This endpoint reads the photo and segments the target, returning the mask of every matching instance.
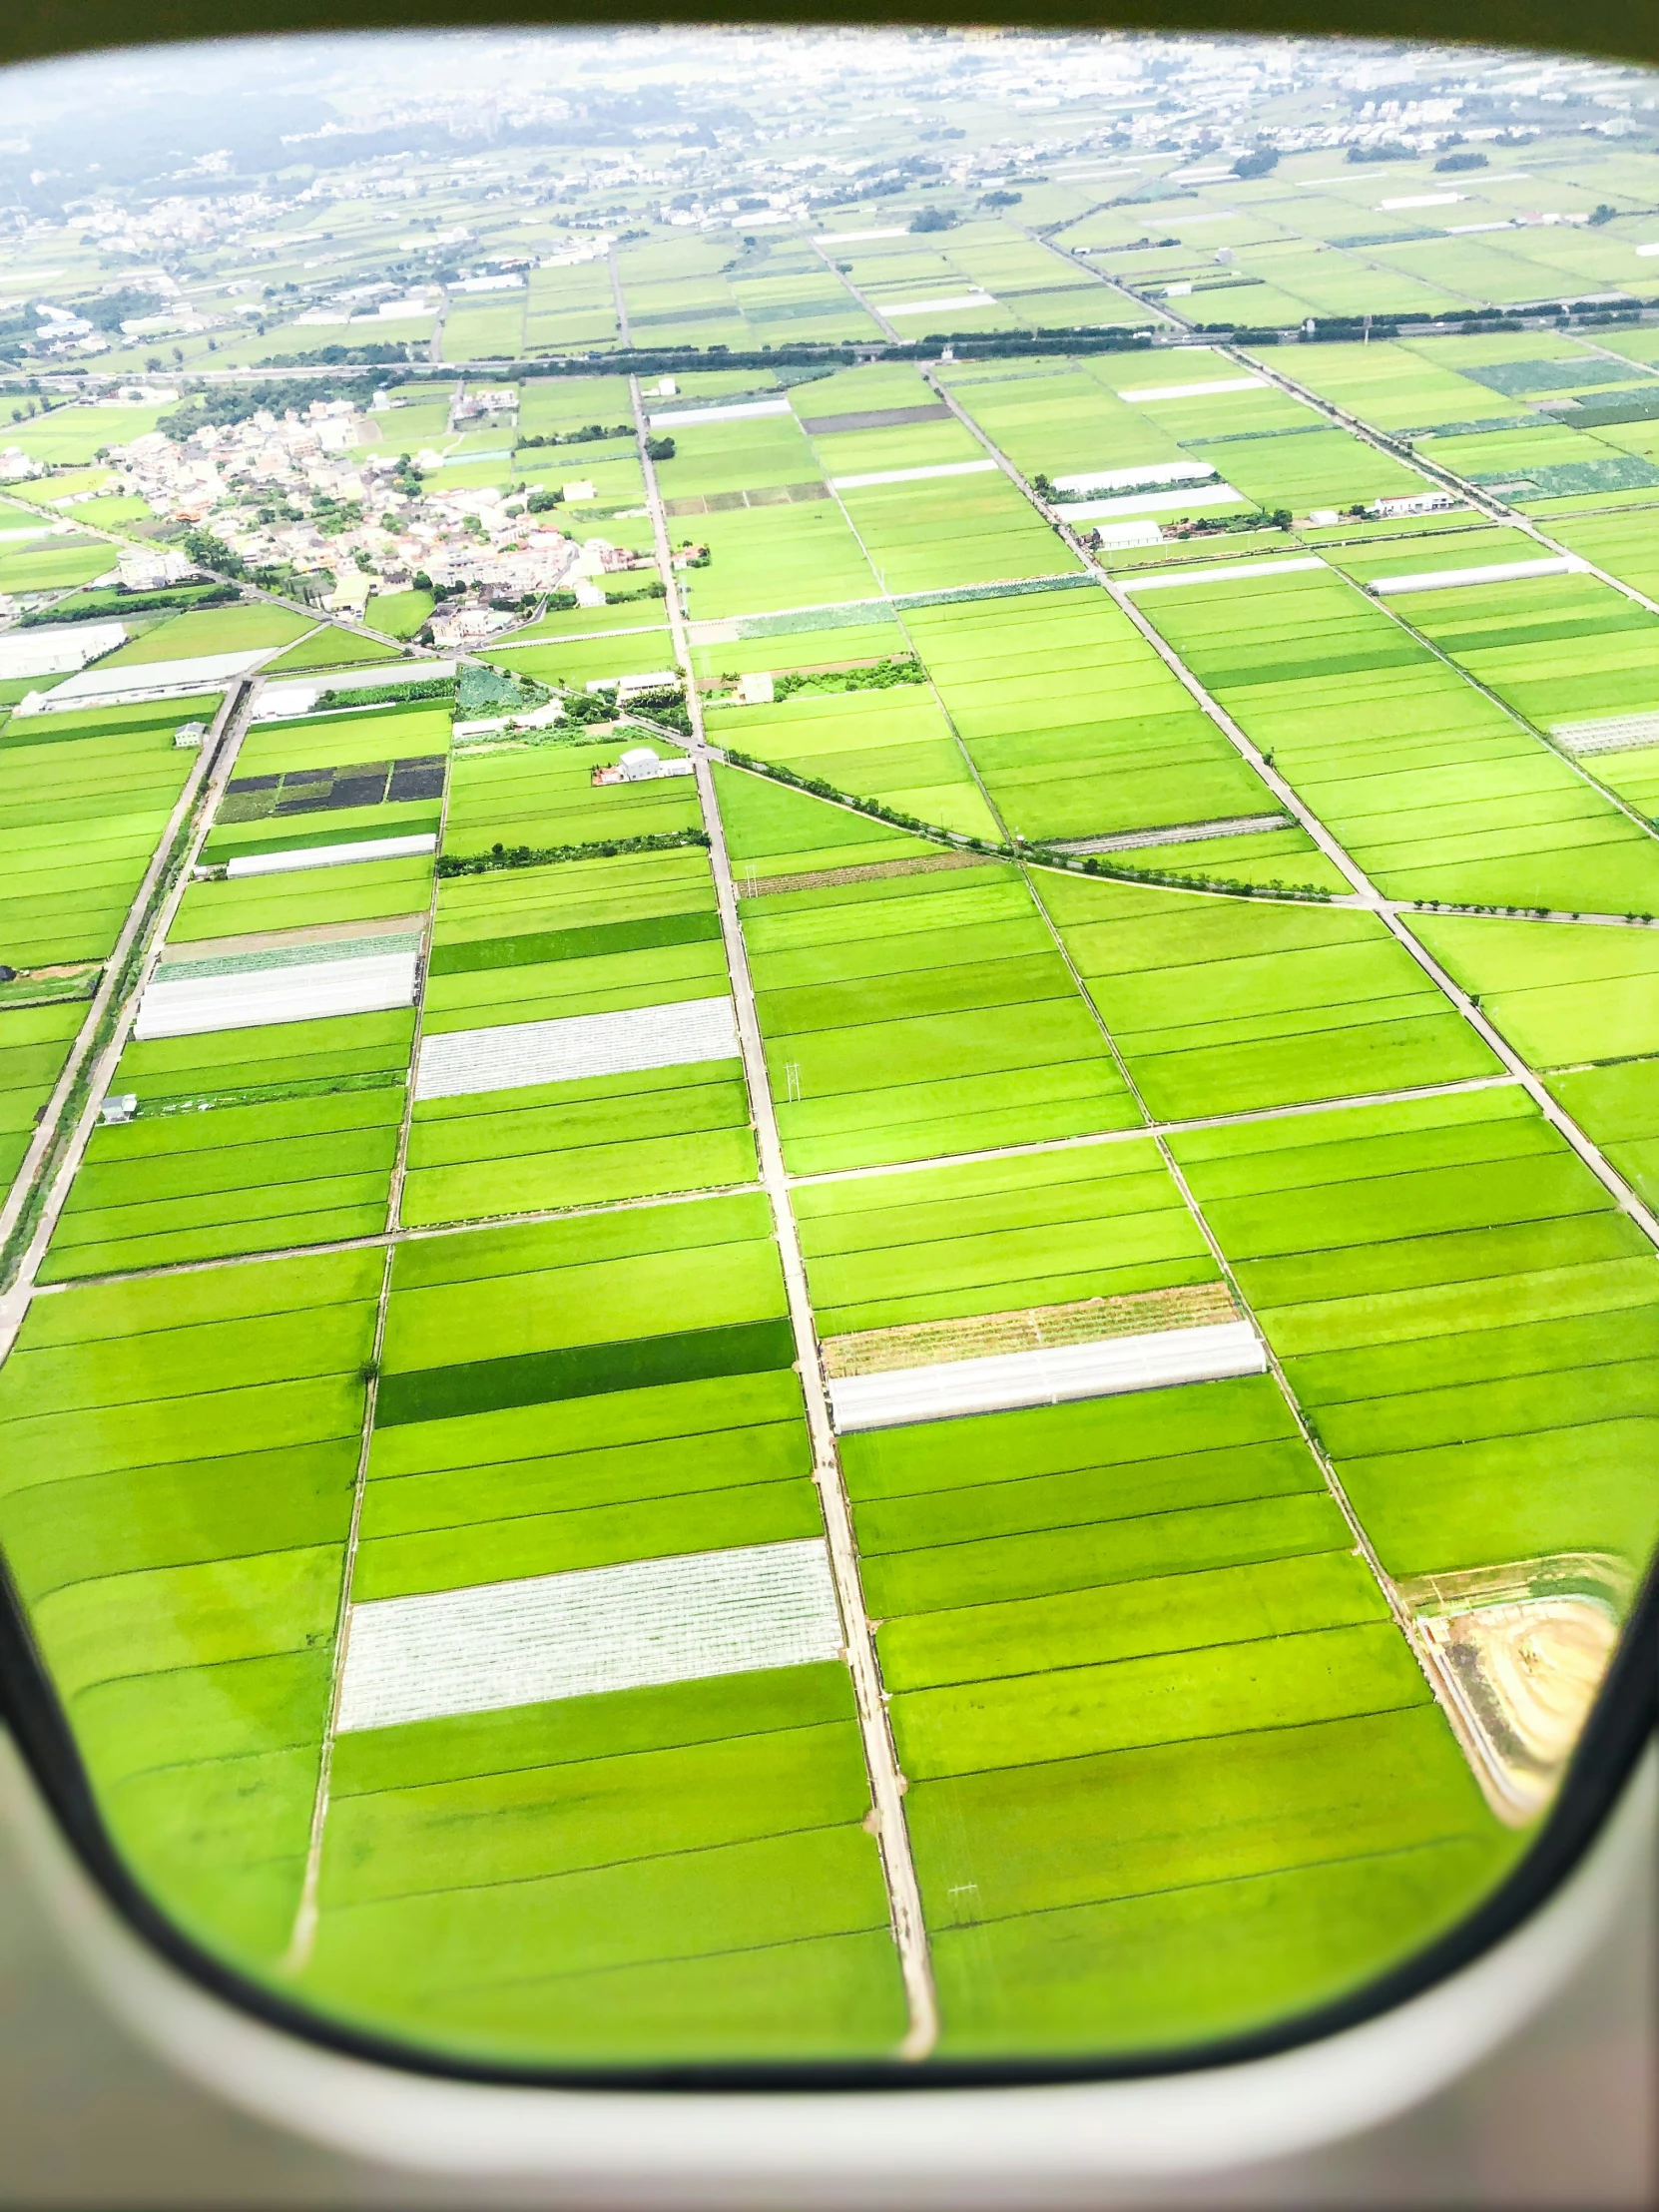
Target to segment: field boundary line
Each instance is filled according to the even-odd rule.
[[[1659,926],[1659,916],[1585,912],[1557,909],[1484,907],[1447,901],[1382,900],[1382,911],[1429,913],[1445,918],[1502,919],[1540,924],[1560,924],[1598,927],[1647,928]],[[1329,903],[1352,908],[1362,902],[1339,896]]]
[[[829,1410],[800,1236],[793,1213],[759,1019],[709,752],[703,740],[701,707],[660,490],[648,446],[648,423],[638,377],[630,379],[641,460],[677,658],[685,675],[688,707],[697,741],[692,751],[740,1037],[756,1130],[761,1182],[771,1204],[796,1347],[819,1493],[872,1794],[875,1835],[887,1888],[892,1930],[909,2007],[909,2028],[898,2055],[912,2061],[924,2057],[938,2039],[939,2019],[920,1895],[903,1807],[904,1782],[897,1761],[861,1580],[852,1517]]]
[[[340,1588],[336,1611],[328,1702],[319,1749],[319,1762],[301,1887],[287,1945],[276,1969],[291,1976],[303,1970],[312,1952],[319,1920],[320,1869],[327,1813],[331,1794],[331,1766],[348,1647],[354,1574],[377,1405],[378,1368],[383,1346],[395,1249],[388,1245],[384,1252],[368,1366],[364,1373],[365,1396],[351,1506],[341,1566]]]
[[[0,1362],[7,1356],[25,1319],[37,1276],[97,1122],[102,1099],[126,1045],[135,1014],[179,906],[249,725],[254,686],[242,679],[230,684],[196,769],[150,861],[72,1058],[55,1088],[30,1177],[27,1157],[13,1192],[12,1227],[20,1219],[27,1197],[35,1195],[52,1144],[62,1145],[47,1179],[33,1233],[19,1258],[13,1282],[0,1301]],[[63,1116],[83,1079],[88,1091],[80,1116],[64,1142]],[[105,1046],[90,1056],[91,1039],[113,1007],[115,1017]]]
[[[35,1295],[42,1298],[93,1285],[208,1273],[214,1270],[357,1250],[375,1250],[507,1227],[598,1217],[649,1207],[672,1206],[752,1193],[762,1188],[758,1179],[744,1183],[713,1186],[688,1192],[656,1193],[580,1206],[542,1209],[368,1233],[353,1237],[153,1265],[147,1267],[107,1272],[38,1286]]]

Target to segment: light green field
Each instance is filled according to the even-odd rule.
[[[1637,718],[1621,751],[1569,756],[1559,725],[1653,714],[1654,615],[1586,572],[1377,598],[1377,580],[1537,558],[1547,547],[1469,504],[1412,519],[1346,512],[1424,487],[1412,452],[1532,514],[1621,583],[1651,593],[1659,462],[1642,333],[1627,325],[1298,343],[1304,317],[1419,312],[1633,283],[1652,186],[1639,148],[1556,131],[1468,172],[1294,154],[1264,177],[1185,181],[1177,155],[1067,156],[987,209],[959,181],[1004,126],[992,95],[961,104],[960,147],[865,113],[805,225],[759,203],[677,224],[623,171],[592,194],[505,141],[398,213],[367,192],[285,212],[281,260],[213,248],[288,319],[264,342],[226,330],[226,359],[351,340],[289,307],[406,267],[519,267],[521,289],[450,296],[439,350],[516,389],[518,416],[449,431],[454,373],[346,369],[342,389],[405,378],[369,452],[444,448],[427,488],[593,482],[559,527],[657,557],[612,276],[629,325],[653,412],[787,396],[787,412],[678,422],[657,470],[679,597],[567,610],[488,646],[488,663],[571,693],[631,673],[696,681],[707,740],[759,765],[596,783],[656,731],[578,725],[455,746],[449,696],[251,723],[189,860],[165,952],[211,964],[197,1032],[123,1043],[108,1090],[138,1107],[92,1126],[0,1382],[0,1548],[108,1831],[144,1892],[225,1969],[427,2063],[686,2079],[686,2066],[890,2065],[913,2026],[891,1877],[909,1852],[939,2037],[919,2062],[1178,2061],[1370,1995],[1482,1907],[1542,1835],[1552,1776],[1529,1811],[1501,1795],[1526,1689],[1504,1681],[1453,1717],[1406,1619],[1427,1576],[1587,1577],[1618,1616],[1654,1556],[1659,1265],[1634,1198],[1659,1206],[1659,758]],[[0,1176],[20,1165],[197,755],[172,741],[201,701],[10,717],[0,742]],[[365,634],[262,602],[138,618],[116,667],[254,651],[277,677],[393,658],[432,609],[413,591],[370,601]],[[1080,561],[1015,471],[1178,490],[1159,540]],[[369,1005],[385,947],[416,954],[416,1004],[285,1020],[270,979],[324,955]],[[1174,312],[1286,330],[1258,359],[1199,335],[1082,351],[1066,330],[1159,323],[1165,291]],[[16,428],[63,466],[150,426],[153,410],[65,408]],[[222,876],[232,859],[442,830],[440,854]],[[907,336],[954,332],[950,362],[801,358],[881,335],[843,276]],[[353,1704],[354,1671],[396,1623],[419,1624],[380,1690],[421,1685],[423,1719]],[[69,537],[0,545],[0,582],[93,561],[111,553]],[[908,1417],[872,1427],[852,1378],[893,1378]],[[873,152],[913,141],[936,167],[873,179]],[[902,1776],[903,1837],[873,1816],[886,1761]],[[975,358],[972,333],[1034,332],[1044,350]],[[1461,233],[1535,208],[1613,218]],[[860,1623],[884,1703],[853,1696]],[[1239,494],[1201,530],[1205,482]],[[807,680],[748,703],[742,677]]]
[[[247,604],[180,613],[125,645],[99,665],[111,667],[181,660],[284,646],[306,634],[315,625],[288,609],[269,605]]]

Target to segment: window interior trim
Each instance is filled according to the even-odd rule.
[[[1659,66],[1659,14],[1648,0],[1605,0],[1589,11],[1550,0],[1376,0],[1360,21],[1350,0],[1025,0],[1018,10],[965,13],[949,0],[906,0],[880,22],[894,29],[944,29],[963,22],[1073,35],[1119,31],[1224,34],[1241,37],[1308,36],[1558,51]],[[645,24],[692,30],[723,24],[871,28],[871,16],[838,0],[801,0],[786,11],[768,0],[731,0],[713,16],[702,0],[659,0],[645,12],[622,10],[616,0],[496,1],[482,17],[453,0],[402,0],[392,12],[379,0],[245,0],[235,19],[239,38],[404,31],[535,29],[584,32],[639,29]],[[52,59],[102,49],[224,39],[224,13],[208,0],[162,0],[142,15],[143,39],[134,39],[134,12],[127,0],[68,0],[52,7],[37,1],[0,19],[0,65]]]

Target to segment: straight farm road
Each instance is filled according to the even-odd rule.
[[[697,741],[693,757],[735,1006],[740,1043],[756,1129],[761,1182],[770,1200],[783,1272],[821,1503],[872,1795],[874,1824],[887,1888],[890,1917],[909,2007],[909,2027],[899,2054],[912,2061],[926,2056],[938,2038],[939,2018],[921,1903],[903,1804],[906,1782],[899,1771],[861,1578],[850,1506],[834,1438],[801,1241],[794,1216],[733,876],[703,729],[689,636],[674,574],[666,515],[649,448],[645,404],[637,377],[630,380],[641,460],[677,659],[684,674],[688,709]]]

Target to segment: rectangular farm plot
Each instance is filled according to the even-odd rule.
[[[682,585],[692,619],[700,621],[865,600],[880,587],[840,507],[815,481],[814,496],[770,501],[707,498],[669,502],[671,540],[692,537],[709,549],[709,566],[682,572]]]
[[[442,887],[425,1003],[425,1026],[402,1209],[406,1223],[473,1218],[750,1181],[756,1169],[750,1115],[707,856],[689,848],[448,879]]]
[[[364,858],[351,864],[224,880],[204,879],[192,881],[179,907],[169,937],[170,947],[305,928],[377,923],[427,911],[434,865],[429,855],[386,859]]]
[[[44,533],[36,541],[0,546],[0,591],[8,595],[61,592],[70,587],[91,582],[110,571],[111,549],[107,543],[77,534],[64,538],[47,539]]]
[[[418,927],[406,938],[385,936],[286,946],[216,957],[216,945],[203,945],[201,960],[176,958],[159,966],[142,998],[133,1034],[141,1041],[381,1011],[414,1003],[421,937]]]
[[[846,490],[840,498],[884,592],[901,594],[990,582],[1061,574],[1078,569],[1078,562],[1023,495],[999,470],[938,479],[882,484]]]
[[[508,639],[492,646],[483,657],[509,675],[581,690],[591,683],[611,684],[626,676],[656,674],[674,667],[673,639],[667,627],[644,624],[613,625],[603,616],[580,632],[550,639],[546,633],[528,635],[522,644]]]
[[[830,1410],[839,1432],[893,1428],[921,1420],[953,1420],[964,1413],[992,1413],[1017,1404],[1066,1404],[1075,1398],[1109,1398],[1134,1389],[1164,1389],[1173,1382],[1211,1382],[1220,1377],[1262,1373],[1269,1363],[1248,1321],[1224,1321],[1206,1328],[1159,1330],[1115,1341],[998,1354],[830,1381]]]
[[[1650,820],[1659,822],[1659,711],[1652,714],[1601,719],[1586,723],[1557,725],[1554,734],[1557,743],[1586,764],[1593,778]]]
[[[741,909],[786,1158],[800,1172],[899,1160],[1131,1125],[1137,1118],[1097,1024],[1081,999],[1027,890],[1013,870],[996,866],[858,880],[745,901]]]
[[[1114,852],[1118,863],[1180,883],[1237,890],[1253,885],[1274,889],[1318,889],[1336,892],[1346,890],[1348,879],[1299,824],[1269,817],[1246,817],[1129,833],[1123,840],[1064,840],[1068,849],[1086,855],[1091,851]]]
[[[1261,1345],[1218,1279],[1197,1228],[1151,1145],[1142,1142],[797,1188],[795,1201],[820,1327],[832,1417],[843,1433],[1132,1391],[1265,1370]]]
[[[1186,438],[1185,447],[1195,458],[1210,459],[1248,501],[1268,511],[1288,510],[1297,518],[1323,508],[1344,508],[1381,499],[1416,497],[1435,487],[1405,463],[1370,445],[1350,431],[1310,419],[1296,429],[1252,439],[1224,439],[1208,446],[1201,439]]]
[[[1044,474],[1052,480],[1088,470],[1181,463],[1183,452],[1141,409],[1123,402],[1084,367],[1053,360],[1010,368],[991,363],[947,364],[938,369],[938,380],[1027,477]]]
[[[1500,425],[1481,435],[1461,435],[1459,429],[1435,438],[1429,450],[1432,458],[1469,482],[1491,488],[1524,512],[1548,512],[1552,501],[1582,500],[1604,494],[1650,493],[1659,483],[1659,470],[1646,456],[1626,450],[1618,441],[1618,432],[1604,438],[1568,426],[1566,421],[1535,417],[1537,428]]]
[[[884,1341],[927,1358],[1005,1347],[985,1340],[982,1328],[1022,1321],[1042,1328],[1046,1342],[1084,1341],[1178,1323],[1201,1298],[1193,1319],[1233,1319],[1203,1237],[1149,1138],[797,1186],[792,1196],[829,1372],[865,1373],[889,1364],[879,1351]]]
[[[271,1970],[287,1945],[299,1898],[330,1684],[330,1656],[362,1422],[362,1367],[370,1353],[382,1255],[368,1251],[263,1263],[37,1297],[0,1383],[8,1475],[0,1508],[0,1536],[105,1818],[140,1883],[184,1930],[247,1969]]]
[[[1393,1576],[1455,1572],[1572,1553],[1597,1554],[1638,1575],[1659,1524],[1649,1473],[1655,1420],[1652,1358],[1659,1313],[1659,1266],[1638,1229],[1517,1088],[1182,1135],[1172,1141],[1188,1179],[1386,1568]]]
[[[387,845],[386,857],[432,849],[441,817],[449,739],[448,709],[419,705],[370,709],[333,720],[258,727],[245,742],[201,858],[239,874],[376,858],[376,845]]]
[[[1201,1236],[1150,1143],[1143,1141],[799,1187],[795,1195],[836,1426],[847,1431],[1150,1388],[1212,1376],[1262,1372],[1261,1348],[1220,1282]]]
[[[537,1225],[512,1225],[400,1246],[387,1325],[377,1422],[386,1428],[503,1407],[545,1403],[614,1390],[623,1375],[638,1388],[661,1377],[776,1372],[793,1364],[781,1275],[765,1201],[757,1193]]]
[[[464,753],[454,762],[444,846],[447,854],[465,857],[488,852],[496,844],[544,849],[693,829],[700,821],[695,789],[690,780],[662,780],[594,787],[594,770],[613,765],[634,740],[619,739],[556,748],[506,747]],[[673,662],[670,651],[658,665],[666,669]]]
[[[1549,531],[1553,537],[1610,574],[1652,598],[1659,594],[1659,548],[1648,519],[1640,515],[1613,514],[1552,518]]]
[[[337,1724],[342,1733],[405,1722],[831,1660],[842,1656],[841,1628],[826,1547],[820,1538],[666,1558],[374,1602],[353,1607]]]
[[[1347,344],[1303,344],[1296,349],[1296,380],[1384,431],[1425,430],[1438,424],[1467,423],[1486,417],[1499,420],[1513,413],[1513,403],[1495,390],[1465,379],[1444,358],[1431,362],[1413,345],[1376,338],[1360,347]]]
[[[316,627],[314,620],[274,604],[248,604],[186,611],[137,636],[98,665],[101,669],[188,661],[232,654],[254,654],[263,659],[300,638]]]
[[[497,1028],[457,1031],[423,1040],[416,1073],[416,1097],[423,1101],[727,1060],[739,1056],[736,1026],[731,999],[724,995],[614,1013],[571,1016],[544,1022],[528,1021]]]
[[[830,1380],[830,1394],[832,1419],[842,1433],[948,1418],[1024,1405],[1059,1403],[1266,1371],[1266,1356],[1248,1323],[1236,1320],[1186,1328],[1147,1331],[1124,1337],[952,1360]]]
[[[673,424],[674,455],[656,463],[659,488],[665,501],[803,484],[821,478],[820,467],[798,421],[787,409],[764,418],[722,419],[717,411],[709,420],[686,419]]]
[[[157,1106],[133,1122],[95,1129],[41,1272],[50,1281],[375,1236],[385,1228],[388,1192],[405,1098],[402,1068],[369,1077],[361,1086],[282,1096],[246,1104]],[[212,1092],[213,1078],[202,1070],[202,1086]]]
[[[415,913],[376,923],[317,924],[277,934],[168,945],[142,1006],[137,1033],[120,1057],[109,1096],[137,1101],[131,1115],[96,1128],[43,1267],[44,1280],[203,1260],[378,1234],[386,1225],[387,1196],[404,1106],[414,1020],[411,999],[425,916]],[[392,973],[397,988],[365,994],[380,1010],[346,1011],[328,979],[343,972],[349,996],[363,974]],[[197,1018],[143,1018],[156,1004],[178,1016],[182,998]]]
[[[1033,879],[1154,1118],[1171,1120],[1499,1075],[1500,1062],[1376,916],[1356,911],[1094,883],[1045,871]]]

